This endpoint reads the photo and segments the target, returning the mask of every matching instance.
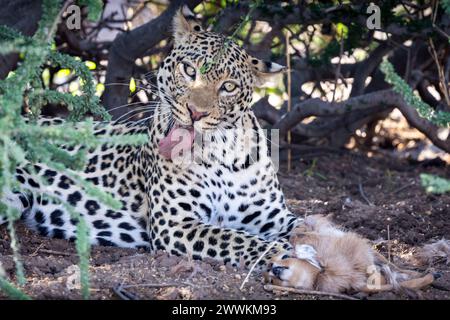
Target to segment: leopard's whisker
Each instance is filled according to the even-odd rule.
[[[103,85],[106,87],[107,86],[115,86],[113,85],[121,86],[125,86],[129,87],[129,84],[123,83],[108,83]],[[142,90],[152,92],[149,89],[139,85],[136,85],[136,88],[138,88]]]
[[[121,105],[111,108],[108,109],[108,111],[113,111],[118,109],[127,107],[138,104],[142,104],[142,102],[132,102],[134,103],[129,103]]]
[[[163,88],[159,88],[156,86],[150,83],[146,84],[151,87],[149,88],[151,89],[142,86],[140,85],[136,85],[136,87],[142,90],[152,94],[156,96],[161,95],[172,102],[174,102],[173,98],[169,96]],[[119,85],[124,86],[129,86],[129,84],[123,83],[107,83],[109,84],[105,84],[105,86]],[[156,91],[152,91],[153,88]]]
[[[146,113],[145,110],[141,110],[143,111],[137,111],[135,112],[137,113],[131,114],[126,118],[122,119],[118,122],[116,123],[121,123],[121,124],[129,122],[130,120],[133,122],[138,121],[136,120],[140,120],[141,119],[133,120],[132,119],[135,117],[139,116],[140,114],[144,114]]]
[[[148,109],[144,107],[140,110],[134,110],[137,112],[144,113],[147,111],[153,111],[153,113],[145,118],[134,121],[132,122],[142,121],[140,120],[147,119],[145,120],[153,118],[156,114],[156,109]],[[125,122],[130,119],[137,115],[135,114],[133,114],[126,119],[122,119],[121,122],[121,123]],[[171,111],[169,110],[164,110],[161,114],[165,114]],[[137,107],[136,109],[138,109]]]
[[[150,71],[144,74],[143,77],[146,77],[150,75],[155,76],[156,76],[159,71],[157,70],[154,70]]]
[[[145,118],[148,119],[160,116],[162,118],[160,119],[165,119],[166,116],[170,114],[170,110],[164,110],[166,111],[157,114],[156,112],[151,115]],[[139,122],[141,120],[140,118]]]
[[[155,115],[151,115],[151,116],[146,117],[133,122],[133,123],[138,124],[140,124],[146,121],[153,119]]]
[[[115,121],[120,121],[121,119],[125,117],[131,113],[136,112],[146,112],[144,111],[154,112],[161,104],[159,101],[154,103],[142,104],[141,106],[135,107],[133,108],[123,115],[122,115]]]
[[[121,123],[125,122],[138,114],[146,111],[152,111],[152,109],[148,109],[147,107],[137,107],[139,108],[134,108],[121,116],[117,119],[116,120],[115,119],[116,123]]]
[[[132,107],[129,111],[133,111],[137,109],[138,108],[144,107],[148,109],[149,110],[154,110],[158,107],[159,103],[159,102],[150,103],[136,102],[135,103],[131,103],[124,105],[112,108],[107,110],[108,112],[116,110],[121,108],[128,107]],[[134,107],[135,105],[138,107]]]

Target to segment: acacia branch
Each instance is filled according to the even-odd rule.
[[[421,117],[416,110],[412,107],[406,104],[406,103],[401,96],[397,95],[396,105],[403,115],[407,120],[409,124],[417,129],[425,135],[432,143],[446,152],[450,153],[450,135],[444,140],[440,139],[438,134],[441,128],[435,125],[429,121]]]

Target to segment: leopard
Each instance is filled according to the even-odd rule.
[[[61,202],[42,194],[51,194],[63,200],[79,213],[89,229],[89,242],[94,245],[140,248],[153,252],[160,250],[198,260],[210,259],[226,264],[268,270],[272,258],[282,253],[290,254],[292,247],[287,240],[291,231],[302,221],[287,208],[285,199],[270,152],[268,139],[251,108],[254,91],[274,76],[285,72],[286,68],[274,62],[265,61],[251,55],[229,37],[204,29],[190,9],[184,6],[174,15],[172,23],[173,48],[161,63],[155,79],[159,101],[149,122],[98,122],[95,135],[124,135],[140,133],[148,136],[148,140],[144,145],[106,144],[91,149],[84,146],[64,146],[71,155],[83,148],[87,153],[87,166],[78,176],[110,194],[121,203],[121,209],[114,210],[86,191],[72,176],[41,163],[32,163],[32,170],[23,164],[15,169],[15,179],[27,192],[7,191],[1,200],[20,211],[25,225],[46,237],[76,240],[78,221]],[[64,120],[54,118],[40,120],[41,125],[61,125]]]

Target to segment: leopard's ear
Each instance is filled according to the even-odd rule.
[[[195,14],[190,10],[188,6],[184,5],[177,11],[174,17],[173,22],[173,34],[176,44],[181,43],[186,40],[187,36],[192,33],[201,32],[202,30],[200,23],[195,19]]]
[[[286,67],[276,63],[259,59],[251,56],[248,56],[248,63],[253,71],[256,80],[255,82],[255,86],[259,86],[263,85],[267,82],[274,76],[281,73],[286,71],[287,69]]]

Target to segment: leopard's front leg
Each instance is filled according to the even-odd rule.
[[[154,249],[164,250],[172,254],[189,256],[198,260],[208,258],[238,266],[244,265],[249,268],[258,260],[257,269],[267,269],[270,262],[273,256],[285,251],[290,251],[290,244],[283,240],[273,242],[265,240],[245,232],[227,228],[221,228],[217,226],[206,224],[190,217],[182,219],[185,221],[178,222],[171,220],[165,221],[164,216],[160,214],[155,214],[151,220],[151,240]],[[170,228],[167,228],[167,223]]]

